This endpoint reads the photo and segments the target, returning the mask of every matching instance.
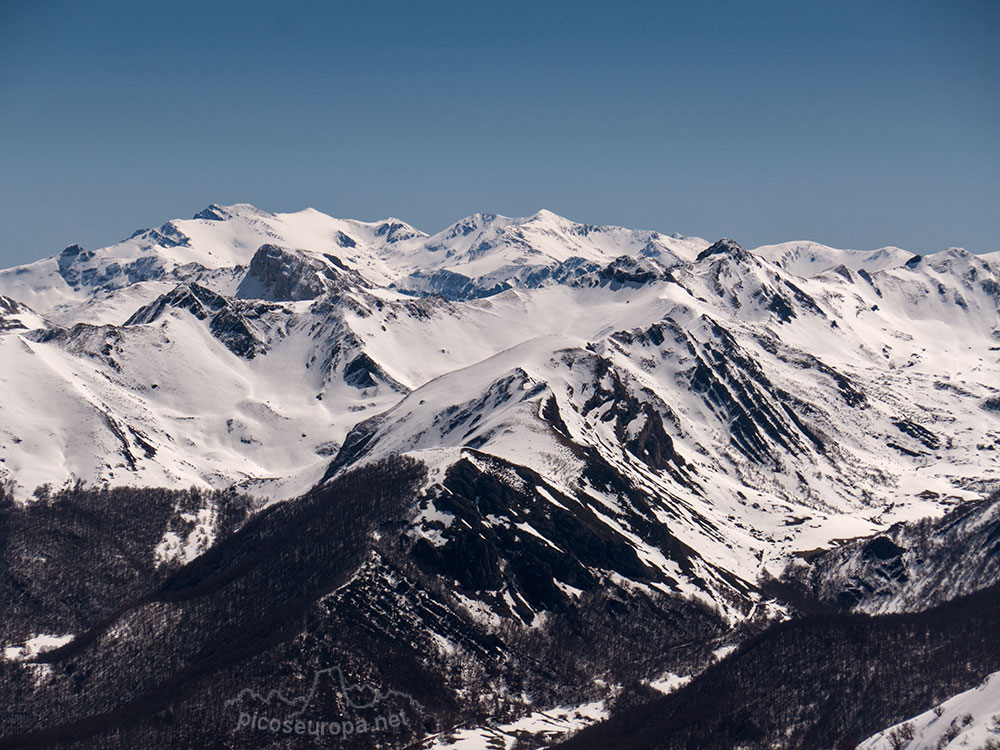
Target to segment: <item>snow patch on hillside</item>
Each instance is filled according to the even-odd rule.
[[[952,697],[940,705],[882,731],[867,739],[858,746],[858,750],[893,750],[900,747],[909,750],[952,750],[958,748],[1000,748],[1000,672],[992,674],[978,686]]]

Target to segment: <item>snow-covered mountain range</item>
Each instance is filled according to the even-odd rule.
[[[44,483],[83,481],[170,486],[236,486],[274,498],[292,497],[318,481],[346,441],[338,466],[404,451],[443,469],[470,447],[529,468],[573,492],[590,450],[659,499],[656,513],[682,527],[701,552],[742,576],[754,577],[761,559],[814,548],[981,494],[983,480],[998,480],[1000,366],[1000,266],[955,248],[923,258],[892,247],[864,253],[796,242],[745,251],[735,243],[578,224],[544,211],[522,220],[477,213],[430,237],[399,220],[372,223],[335,219],[313,210],[275,216],[246,205],[212,206],[188,220],[172,221],[95,252],[72,246],[54,257],[1,272],[3,369],[0,384],[0,476],[22,498]],[[621,509],[603,497],[613,519]]]
[[[74,484],[239,490],[257,497],[258,508],[334,483],[354,470],[405,455],[427,466],[417,498],[408,506],[405,533],[415,565],[453,583],[463,616],[487,630],[509,619],[543,630],[550,613],[574,608],[597,592],[695,602],[728,626],[774,617],[785,609],[760,583],[849,540],[884,532],[897,523],[941,514],[1000,486],[1000,258],[953,249],[922,257],[893,247],[859,252],[799,241],[747,250],[736,243],[576,223],[544,210],[523,219],[478,213],[430,236],[395,218],[371,223],[331,218],[315,210],[273,215],[244,204],[211,207],[95,251],[71,245],[56,256],[0,273],[0,481],[15,498],[28,502],[38,486]],[[155,549],[157,566],[193,561],[221,534],[218,496],[205,493],[203,508],[185,508],[186,525],[171,522]],[[402,575],[380,557],[369,560],[351,584],[387,597]],[[814,576],[830,600],[866,559],[847,550]],[[911,586],[896,605],[870,603],[869,612],[911,607],[921,589]],[[464,648],[453,632],[440,630],[443,654]]]

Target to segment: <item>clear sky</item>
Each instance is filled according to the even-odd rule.
[[[840,247],[873,248],[893,243],[921,253],[958,245],[975,250],[1000,250],[1000,2],[882,0],[629,2],[323,1],[242,2],[0,0],[0,266],[50,255],[72,242],[98,248],[171,218],[187,218],[209,203],[249,202],[272,212],[314,207],[332,215],[373,220],[393,215],[431,232],[477,210],[522,216],[544,207],[576,220],[736,240],[747,246],[807,238]]]

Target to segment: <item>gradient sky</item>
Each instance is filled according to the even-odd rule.
[[[72,242],[98,248],[171,218],[186,218],[210,203],[249,202],[272,212],[313,207],[333,215],[373,220],[393,214],[431,233],[476,210],[522,216],[544,207],[576,220],[719,238],[725,234],[748,246],[807,238],[840,247],[871,248],[893,244],[921,253],[959,245],[975,251],[1000,249],[1000,2],[847,1],[799,2],[409,2],[75,2],[0,0],[0,266],[50,255]]]

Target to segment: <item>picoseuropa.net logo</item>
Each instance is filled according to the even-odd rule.
[[[409,732],[424,707],[409,694],[393,690],[383,691],[362,683],[349,683],[341,669],[336,666],[316,671],[307,692],[299,696],[290,696],[277,687],[262,692],[246,687],[236,696],[226,701],[225,706],[238,708],[235,730],[239,732],[266,732],[274,735],[323,737],[344,739],[373,732]],[[310,710],[321,696],[330,699],[330,703],[351,711],[351,716],[326,717],[321,715],[321,710]]]
[[[238,731],[247,728],[276,734],[322,736],[346,738],[356,734],[360,734],[397,729],[401,726],[410,727],[410,722],[403,711],[375,716],[372,722],[362,717],[354,721],[345,719],[323,721],[311,719],[306,720],[275,717],[240,711],[237,725]]]

